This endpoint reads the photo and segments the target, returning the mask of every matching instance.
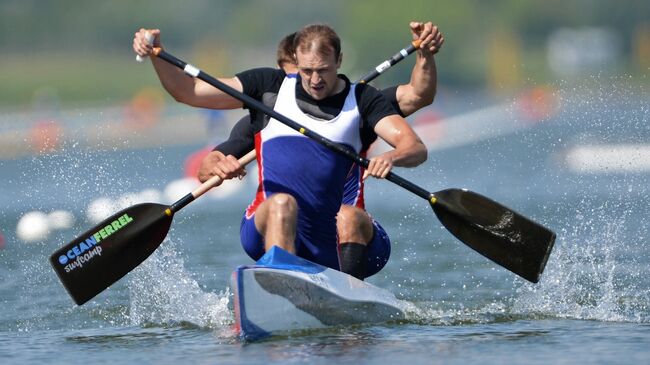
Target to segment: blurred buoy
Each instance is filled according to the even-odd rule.
[[[31,144],[35,152],[40,153],[49,153],[57,150],[61,142],[61,138],[63,134],[63,129],[55,120],[44,120],[35,124],[31,131]]]
[[[127,193],[120,196],[120,197],[117,201],[117,209],[121,210],[142,202],[138,193]]]
[[[533,123],[548,120],[558,113],[559,107],[559,99],[556,94],[556,91],[549,87],[539,86],[526,91],[521,94],[518,99],[518,113],[523,117],[524,121]]]
[[[86,210],[86,216],[89,222],[94,223],[98,223],[109,216],[117,211],[116,205],[113,201],[106,197],[102,197],[92,201],[88,206]]]
[[[212,189],[208,192],[208,196],[215,199],[225,199],[235,194],[241,190],[246,184],[246,182],[235,178],[225,181],[220,185]]]
[[[5,247],[5,240],[4,236],[0,231],[0,249],[4,249]]]
[[[25,214],[19,219],[16,230],[16,234],[19,239],[25,242],[32,242],[41,241],[45,239],[49,236],[50,232],[48,221],[48,217],[45,213],[37,211],[32,211]]]
[[[68,229],[72,227],[75,221],[75,217],[71,212],[64,210],[56,210],[48,214],[48,223],[51,228],[57,230]]]
[[[213,147],[205,147],[193,153],[187,157],[184,163],[184,176],[187,177],[197,178],[199,169],[203,160],[213,149]]]
[[[199,181],[195,178],[181,178],[173,181],[166,186],[163,193],[165,199],[167,203],[172,203],[178,200],[189,193],[194,189],[199,186]]]
[[[160,202],[162,198],[162,194],[159,190],[151,188],[149,189],[145,189],[138,193],[139,198],[138,198],[140,202],[149,203],[155,203]]]
[[[124,113],[124,123],[126,127],[134,130],[151,128],[160,120],[164,106],[165,101],[163,93],[157,88],[145,88],[137,92],[137,93],[126,107]]]

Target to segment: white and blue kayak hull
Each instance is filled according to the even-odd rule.
[[[275,246],[254,265],[240,266],[233,273],[231,282],[234,293],[234,305],[236,321],[235,328],[244,339],[253,340],[281,332],[365,323],[380,323],[404,319],[410,304],[395,298],[392,293],[343,273],[297,257]]]

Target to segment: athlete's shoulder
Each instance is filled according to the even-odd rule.
[[[378,89],[371,85],[364,83],[356,83],[355,86],[355,93],[358,100],[365,100],[363,99],[370,100],[381,96],[382,94]]]
[[[259,99],[264,91],[277,90],[280,86],[286,75],[284,70],[265,67],[263,68],[256,68],[247,70],[236,74],[236,76],[242,84],[245,95],[246,94]]]
[[[248,76],[248,75],[263,76],[278,77],[282,78],[285,76],[285,72],[280,69],[268,67],[260,67],[258,68],[254,68],[242,71],[236,74],[237,78],[241,75]]]
[[[381,91],[373,86],[363,83],[365,84],[357,84],[356,89],[357,103],[363,120],[373,129],[377,122],[387,116],[395,114],[399,114],[392,104]]]
[[[395,85],[390,87],[382,89],[381,93],[388,101],[398,113],[400,116],[405,117],[400,107],[399,102],[397,98],[397,92],[399,85]]]

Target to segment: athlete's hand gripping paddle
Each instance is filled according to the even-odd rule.
[[[145,38],[148,44],[153,44],[154,39],[154,35],[151,33],[147,31],[145,34]],[[144,60],[144,58],[142,56],[138,55],[136,55],[136,61],[139,62],[143,62]]]

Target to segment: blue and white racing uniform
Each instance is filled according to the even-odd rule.
[[[274,193],[287,193],[296,198],[299,210],[296,243],[296,255],[335,269],[339,268],[337,248],[336,215],[342,202],[364,208],[363,195],[363,185],[360,179],[360,169],[347,159],[275,120],[271,119],[263,130],[255,134],[255,146],[258,156],[258,190],[254,200],[247,209],[242,220],[241,231],[242,245],[249,256],[256,260],[264,254],[264,239],[255,227],[254,220],[255,211],[259,205]],[[269,98],[267,91],[269,75],[268,69],[265,73],[258,71],[241,79],[244,88],[278,112],[325,137],[346,146],[357,153],[365,153],[367,146],[360,136],[362,113],[359,108],[358,96],[361,95],[362,105],[382,103],[375,100],[379,94],[376,90],[357,90],[357,85],[347,85],[344,97],[334,116],[327,118],[315,118],[312,113],[306,113],[303,109],[314,109],[309,105],[305,107],[304,100],[295,98],[297,93],[303,92],[297,75],[287,75],[281,81],[276,94]],[[390,254],[390,241],[381,226],[375,222],[375,234],[368,246],[368,276],[378,272],[386,263]],[[365,118],[376,121],[396,112],[380,94],[379,98],[389,107]],[[225,150],[232,150],[234,145],[239,145],[248,138],[242,138],[245,128],[238,133],[231,134],[231,142],[222,144]],[[277,75],[271,74],[275,83],[279,82]],[[373,124],[362,126],[367,129],[372,129]],[[260,126],[247,129],[260,130]]]

